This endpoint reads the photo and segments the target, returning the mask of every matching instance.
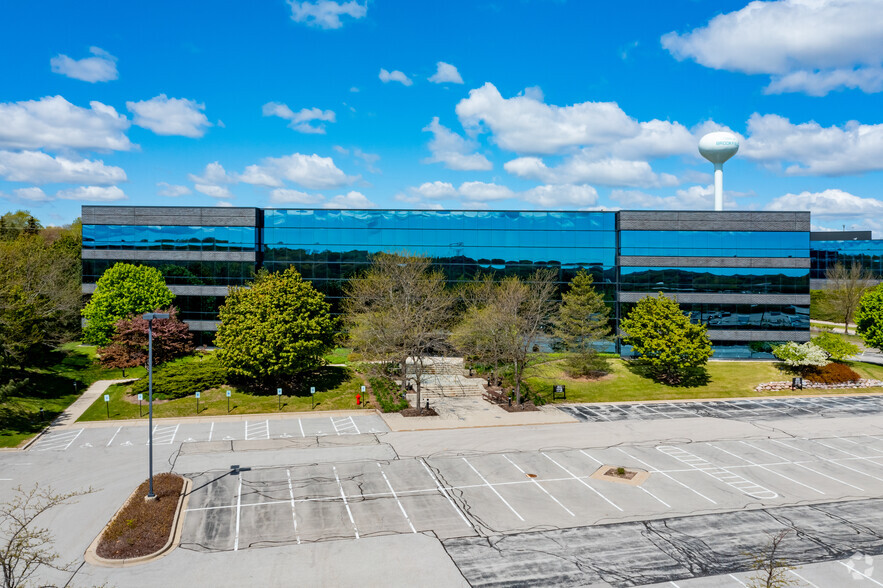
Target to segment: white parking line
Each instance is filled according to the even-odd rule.
[[[850,573],[855,573],[869,580],[878,586],[883,586],[883,583],[876,580],[870,576],[850,566],[842,561],[838,561],[839,564],[842,565],[848,569]]]
[[[212,439],[214,426],[215,424],[216,423],[212,422],[210,427],[210,431],[208,441],[211,441]]]
[[[707,475],[734,488],[747,495],[760,499],[772,499],[778,497],[777,493],[734,473],[727,468],[717,466],[680,448],[672,446],[657,446],[656,449],[662,453],[674,458]]]
[[[706,496],[689,486],[679,481],[663,471],[656,469],[650,464],[638,458],[631,455],[620,448],[616,448],[628,457],[643,464],[648,467],[648,471],[662,474],[664,476],[683,487],[689,490],[713,504],[718,504],[714,500]]]
[[[418,460],[433,480],[436,485],[436,489],[443,495],[446,497],[449,503],[467,525],[474,529],[474,527],[465,516],[461,510],[456,505],[447,492],[443,487],[438,479],[428,466],[423,458],[421,456]]]
[[[251,425],[247,420],[245,423],[245,440],[269,439],[269,421],[265,420]]]
[[[377,463],[379,469],[384,479],[399,507],[410,528],[413,533],[417,532],[406,512],[403,506],[391,484],[382,468],[381,464]]]
[[[541,490],[560,506],[569,514],[572,516],[576,516],[573,512],[560,502],[545,488],[534,478],[529,479]],[[526,476],[528,475],[525,471],[507,456],[503,453],[503,457],[508,461],[523,474]]]
[[[559,463],[544,452],[540,453],[556,465],[563,470],[573,478],[577,480],[608,503],[621,512],[624,510],[618,506],[607,498],[597,490]]]
[[[39,451],[57,450],[62,451],[67,450],[80,435],[83,431],[83,429],[75,431],[71,431],[53,435],[38,443],[34,448]]]
[[[109,441],[106,446],[106,447],[110,447],[112,443],[121,430],[122,427],[119,427]]]
[[[789,572],[803,582],[807,583],[810,587],[811,588],[819,588],[817,585],[811,582],[805,578],[803,577],[793,570],[789,570]]]
[[[297,544],[301,543],[297,528],[297,522],[295,508],[295,502],[292,483],[290,472],[290,468],[286,470],[290,497],[291,507],[291,511],[293,523],[293,529],[295,533]]]
[[[336,434],[339,435],[340,435],[340,431],[339,431],[335,422],[333,418],[332,417],[328,417],[331,422]]]
[[[359,429],[356,424],[352,416],[350,416],[349,419],[352,424],[353,428],[355,428],[356,432],[356,434],[361,434]]]
[[[489,489],[497,495],[500,500],[520,519],[518,520],[524,521],[523,517],[505,500],[502,496],[475,468],[464,456],[462,459],[476,474]]]
[[[305,437],[302,421],[301,419],[298,419],[298,422],[301,434],[302,434],[302,438]]]
[[[234,551],[238,551],[239,541],[240,522],[241,504],[242,475],[240,471],[239,476],[237,498],[235,528],[235,532]]]
[[[359,533],[355,522],[353,518],[351,510],[347,500],[335,466],[332,466],[334,474],[340,490],[340,494],[352,525],[355,533],[355,537],[357,540],[360,539]]]
[[[824,495],[825,492],[803,483],[769,468],[740,456],[720,447],[718,447],[708,442],[708,446],[723,452],[752,465],[788,480],[794,483],[809,489],[820,494]]]
[[[860,491],[863,491],[863,489],[842,480],[817,471],[799,462],[792,462],[796,465],[819,475]],[[801,449],[793,447],[780,441],[773,439],[769,440],[790,449],[800,451],[809,455],[811,455],[817,459],[838,465],[832,460],[826,459]]]
[[[740,580],[732,574],[728,574],[729,577],[736,581],[739,585],[747,588],[745,584]]]

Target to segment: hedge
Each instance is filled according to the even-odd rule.
[[[177,399],[210,389],[220,387],[226,383],[227,375],[214,353],[199,358],[173,362],[159,366],[153,370],[153,393],[155,398],[166,399]],[[132,394],[148,394],[148,380],[146,376],[133,383],[132,388]]]

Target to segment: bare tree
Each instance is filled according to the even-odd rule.
[[[0,566],[3,570],[5,588],[17,588],[27,585],[41,568],[49,568],[61,571],[72,571],[72,563],[62,564],[58,562],[60,556],[52,549],[54,538],[49,529],[37,526],[36,519],[54,507],[67,503],[75,498],[92,492],[91,488],[85,491],[57,494],[49,487],[41,488],[36,485],[28,490],[17,487],[11,500],[0,506]]]
[[[831,313],[843,317],[845,334],[849,334],[849,325],[858,306],[862,296],[873,284],[873,274],[859,263],[855,262],[848,266],[838,261],[826,271],[827,286],[823,304]]]
[[[489,296],[476,296],[467,310],[464,320],[455,328],[453,339],[460,348],[478,356],[481,360],[489,363],[504,362],[513,366],[517,402],[521,403],[521,386],[524,370],[527,366],[531,352],[548,325],[555,308],[554,296],[556,291],[555,272],[551,270],[539,270],[524,282],[515,276],[505,278],[496,284]]]
[[[780,559],[779,549],[784,539],[791,533],[793,529],[785,529],[771,536],[768,543],[760,552],[748,554],[753,560],[753,567],[758,573],[751,577],[747,586],[751,588],[783,588],[796,585],[798,583],[786,574],[793,568],[784,560]]]
[[[345,287],[344,318],[352,348],[369,360],[396,364],[400,370],[402,379],[401,390],[405,390],[408,379],[408,361],[413,364],[418,408],[421,401],[421,389],[426,357],[443,352],[447,346],[447,330],[452,320],[454,296],[445,286],[445,278],[442,272],[431,268],[429,257],[404,254],[381,253],[374,256],[370,269],[349,281]]]

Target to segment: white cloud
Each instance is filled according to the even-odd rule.
[[[216,161],[211,163],[207,164],[202,175],[188,174],[188,178],[195,183],[202,184],[216,184],[234,183],[236,178],[228,174],[224,168],[219,162]]]
[[[126,194],[119,188],[115,186],[102,187],[100,186],[82,186],[65,190],[61,190],[56,193],[57,198],[72,200],[91,201],[96,201],[101,202],[122,200],[128,198]]]
[[[117,58],[102,49],[92,46],[89,52],[94,56],[76,60],[61,53],[50,60],[52,71],[72,78],[93,83],[115,80],[119,77],[116,65]]]
[[[857,87],[867,92],[881,91],[879,68],[883,57],[883,2],[863,0],[779,0],[767,2],[754,1],[737,11],[716,16],[705,25],[682,35],[672,32],[661,37],[662,44],[677,60],[691,59],[709,68],[755,74],[772,74],[772,81],[766,92],[802,91],[814,95],[822,95],[837,87]]]
[[[379,79],[384,83],[387,83],[391,81],[399,82],[406,86],[411,86],[413,82],[408,76],[401,71],[395,70],[391,72],[381,68],[379,75]]]
[[[537,180],[552,184],[575,184],[590,183],[611,186],[652,187],[661,186],[672,186],[678,183],[677,178],[669,174],[656,174],[646,161],[631,161],[612,158],[598,159],[591,151],[586,150],[568,158],[559,166],[549,167],[538,157],[523,157],[512,160],[504,164],[504,170],[518,177]]]
[[[43,190],[38,187],[27,187],[13,190],[16,199],[25,201],[36,202],[46,202],[51,200],[50,197],[45,194]]]
[[[487,183],[479,181],[463,182],[458,189],[458,193],[462,197],[475,202],[481,202],[498,200],[502,200],[514,197],[515,193],[508,187],[491,183]]]
[[[309,134],[326,134],[325,125],[321,124],[315,125],[309,124],[313,121],[335,122],[335,113],[330,110],[322,110],[318,108],[304,108],[296,113],[291,110],[286,104],[273,102],[269,102],[262,107],[263,116],[276,116],[285,119],[289,121],[289,127],[299,132]]]
[[[879,219],[883,216],[883,200],[872,198],[863,198],[838,189],[829,189],[824,191],[813,193],[806,191],[799,194],[789,193],[775,198],[766,205],[765,210],[778,211],[810,210],[814,216],[823,217],[851,217],[866,216]]]
[[[519,194],[520,199],[545,208],[593,207],[597,204],[598,194],[594,187],[587,185],[541,185],[525,191]]]
[[[250,165],[246,167],[244,172],[237,177],[238,181],[249,184],[271,187],[276,187],[284,185],[282,181],[273,170],[257,165]]]
[[[305,193],[301,191],[290,189],[275,189],[270,192],[270,201],[276,203],[281,203],[312,204],[316,204],[324,200],[323,195]]]
[[[770,169],[779,169],[785,164],[784,174],[789,175],[826,175],[833,176],[879,170],[883,169],[883,125],[864,125],[852,120],[841,127],[836,126],[824,127],[814,122],[793,125],[787,118],[776,115],[765,115],[753,114],[748,121],[749,137],[744,142],[739,154],[749,160],[764,164]]]
[[[226,186],[213,185],[195,184],[195,190],[203,194],[216,198],[231,198],[234,196]]]
[[[426,182],[415,188],[409,190],[416,196],[431,199],[442,199],[454,197],[458,194],[457,190],[451,183],[438,181]]]
[[[76,161],[62,157],[53,157],[40,151],[24,151],[18,152],[0,151],[0,176],[9,181],[41,184],[50,183],[74,183],[104,185],[116,184],[128,180],[123,168],[105,165],[101,160],[94,161],[86,159]]]
[[[337,195],[327,202],[324,206],[326,208],[349,208],[353,209],[376,208],[377,205],[362,194],[355,191],[351,191],[345,195]]]
[[[316,154],[308,155],[296,153],[290,155],[277,158],[270,157],[263,159],[259,165],[248,167],[252,176],[277,180],[278,184],[272,184],[265,181],[260,182],[248,180],[245,175],[240,179],[244,182],[264,185],[280,185],[282,180],[287,180],[309,189],[323,189],[336,188],[351,183],[355,178],[349,177],[335,165],[333,159],[329,157],[322,157]]]
[[[437,72],[429,78],[429,81],[435,83],[447,83],[464,84],[463,80],[457,69],[454,65],[453,65],[440,61],[437,64]]]
[[[626,159],[663,158],[675,155],[697,154],[698,139],[702,134],[697,135],[678,122],[671,122],[654,119],[653,120],[639,123],[639,131],[637,135],[617,141],[611,146],[610,151],[615,157]]]
[[[218,200],[216,203],[216,207],[233,207],[233,204],[228,201],[222,200]]]
[[[367,15],[367,0],[365,4],[360,4],[356,1],[340,2],[329,0],[319,0],[315,2],[288,0],[291,10],[291,17],[293,21],[325,29],[337,29],[342,27],[343,23],[340,17],[345,15],[355,19],[361,19]]]
[[[426,132],[430,132],[434,135],[428,146],[433,155],[423,160],[424,163],[443,163],[448,169],[473,171],[490,170],[494,166],[484,155],[477,153],[470,153],[479,146],[473,141],[467,140],[440,124],[438,117],[434,117],[429,125],[422,130]]]
[[[158,182],[157,187],[159,188],[157,192],[159,196],[176,197],[191,194],[191,190],[185,186],[181,185],[174,185],[164,182]]]
[[[544,104],[534,91],[505,100],[493,84],[487,83],[480,88],[471,90],[468,98],[461,100],[456,107],[456,112],[465,129],[476,131],[486,128],[493,132],[494,141],[503,149],[521,153],[541,153],[550,154],[581,145],[605,144],[639,135],[642,129],[637,122],[622,111],[615,102],[585,102],[563,107]]]
[[[613,190],[610,196],[612,200],[621,204],[623,209],[689,210],[713,210],[714,202],[714,190],[713,185],[703,186],[696,185],[683,189],[678,189],[674,196],[658,196],[634,190]],[[724,209],[737,209],[737,204],[733,197],[745,195],[740,193],[734,193],[724,190]]]
[[[48,96],[41,99],[11,103],[0,103],[0,148],[25,149],[76,149],[128,151],[134,147],[125,134],[131,123],[127,119],[112,107],[93,100],[88,109],[75,106],[60,96]]]
[[[202,137],[205,133],[206,128],[212,126],[203,112],[205,105],[192,100],[181,98],[169,98],[163,93],[149,100],[137,102],[126,102],[127,108],[135,115],[133,120],[134,124],[150,130],[159,135],[173,135],[194,138]]]

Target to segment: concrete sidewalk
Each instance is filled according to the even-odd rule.
[[[98,398],[113,384],[135,381],[134,377],[129,379],[109,380],[99,380],[95,382],[75,401],[50,424],[50,427],[63,427],[73,425],[92,404]]]
[[[440,415],[435,417],[405,417],[398,413],[385,413],[380,415],[392,431],[410,431],[488,427],[572,423],[579,422],[575,418],[561,411],[554,405],[541,406],[539,411],[508,412],[502,408],[485,401],[482,397],[471,396],[467,397],[429,398],[429,405]]]

